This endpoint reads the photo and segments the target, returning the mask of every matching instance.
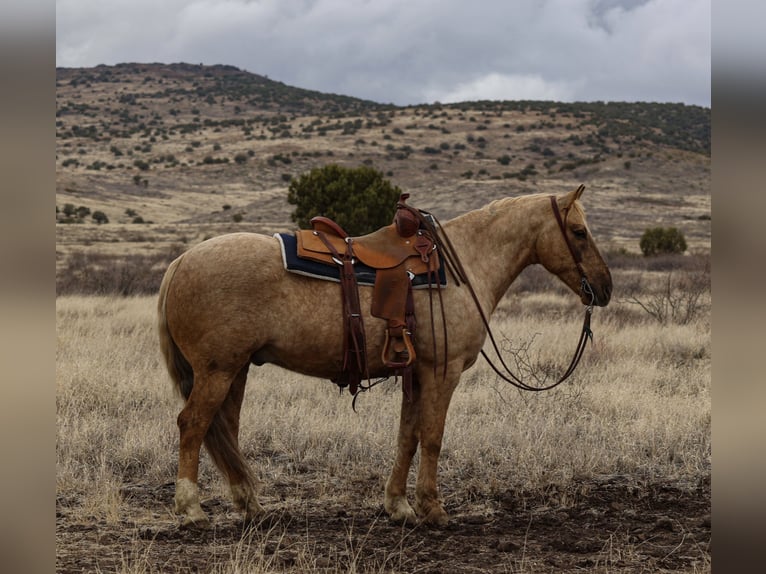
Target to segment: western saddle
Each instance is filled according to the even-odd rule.
[[[428,288],[433,284],[439,285],[438,271],[440,266],[435,233],[420,211],[406,204],[409,194],[402,194],[396,206],[393,223],[367,235],[351,238],[337,223],[323,216],[314,217],[311,221],[312,229],[296,231],[298,257],[340,267],[340,281],[343,306],[344,342],[344,354],[341,374],[333,381],[342,388],[348,385],[350,393],[355,396],[363,378],[369,379],[366,349],[365,331],[361,313],[354,264],[358,261],[376,270],[371,307],[372,316],[386,320],[387,325],[382,357],[383,364],[402,377],[405,394],[411,395],[412,365],[416,358],[413,340],[416,325],[412,291],[412,277],[426,273]]]

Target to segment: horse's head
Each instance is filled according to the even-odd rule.
[[[596,245],[588,227],[583,209],[578,201],[585,187],[581,185],[577,190],[561,196],[552,196],[545,208],[548,214],[537,241],[537,254],[539,262],[549,271],[557,276],[576,293],[579,294],[583,303],[606,306],[610,300],[612,289],[612,281],[611,274]]]

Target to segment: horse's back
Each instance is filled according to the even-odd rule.
[[[216,275],[230,279],[241,279],[240,275],[254,268],[263,269],[281,268],[279,243],[277,239],[263,234],[241,232],[217,236],[202,242],[192,247],[182,256],[184,260],[182,267],[186,272],[189,280],[208,280],[210,276]]]

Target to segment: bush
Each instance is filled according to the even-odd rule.
[[[710,277],[709,268],[704,268],[694,272],[688,272],[676,276],[672,272],[668,272],[663,286],[657,291],[639,296],[633,295],[626,301],[641,307],[645,312],[662,325],[671,324],[685,325],[695,320],[700,314],[709,312],[708,306],[710,287]]]
[[[310,228],[310,219],[318,214],[333,219],[352,236],[359,236],[391,223],[401,189],[384,178],[382,173],[371,167],[346,168],[335,164],[331,164],[320,168],[316,168],[291,181],[288,191],[288,202],[296,207],[290,218],[302,228]]]
[[[94,221],[98,224],[101,225],[99,224],[109,223],[109,220],[106,214],[102,211],[95,211],[91,216]]]
[[[687,246],[683,233],[674,227],[665,228],[659,227],[654,228],[647,228],[640,239],[640,248],[644,256],[651,256],[659,254],[678,253],[686,252]]]

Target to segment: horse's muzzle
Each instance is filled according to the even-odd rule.
[[[587,279],[583,278],[580,293],[582,303],[586,305],[593,305],[603,307],[607,306],[611,298],[612,290],[611,276],[601,284],[596,284],[588,282]]]
[[[594,302],[595,305],[603,307],[607,306],[611,298],[612,290],[612,286],[611,281],[609,284],[602,287],[599,292],[596,293],[596,299]]]

